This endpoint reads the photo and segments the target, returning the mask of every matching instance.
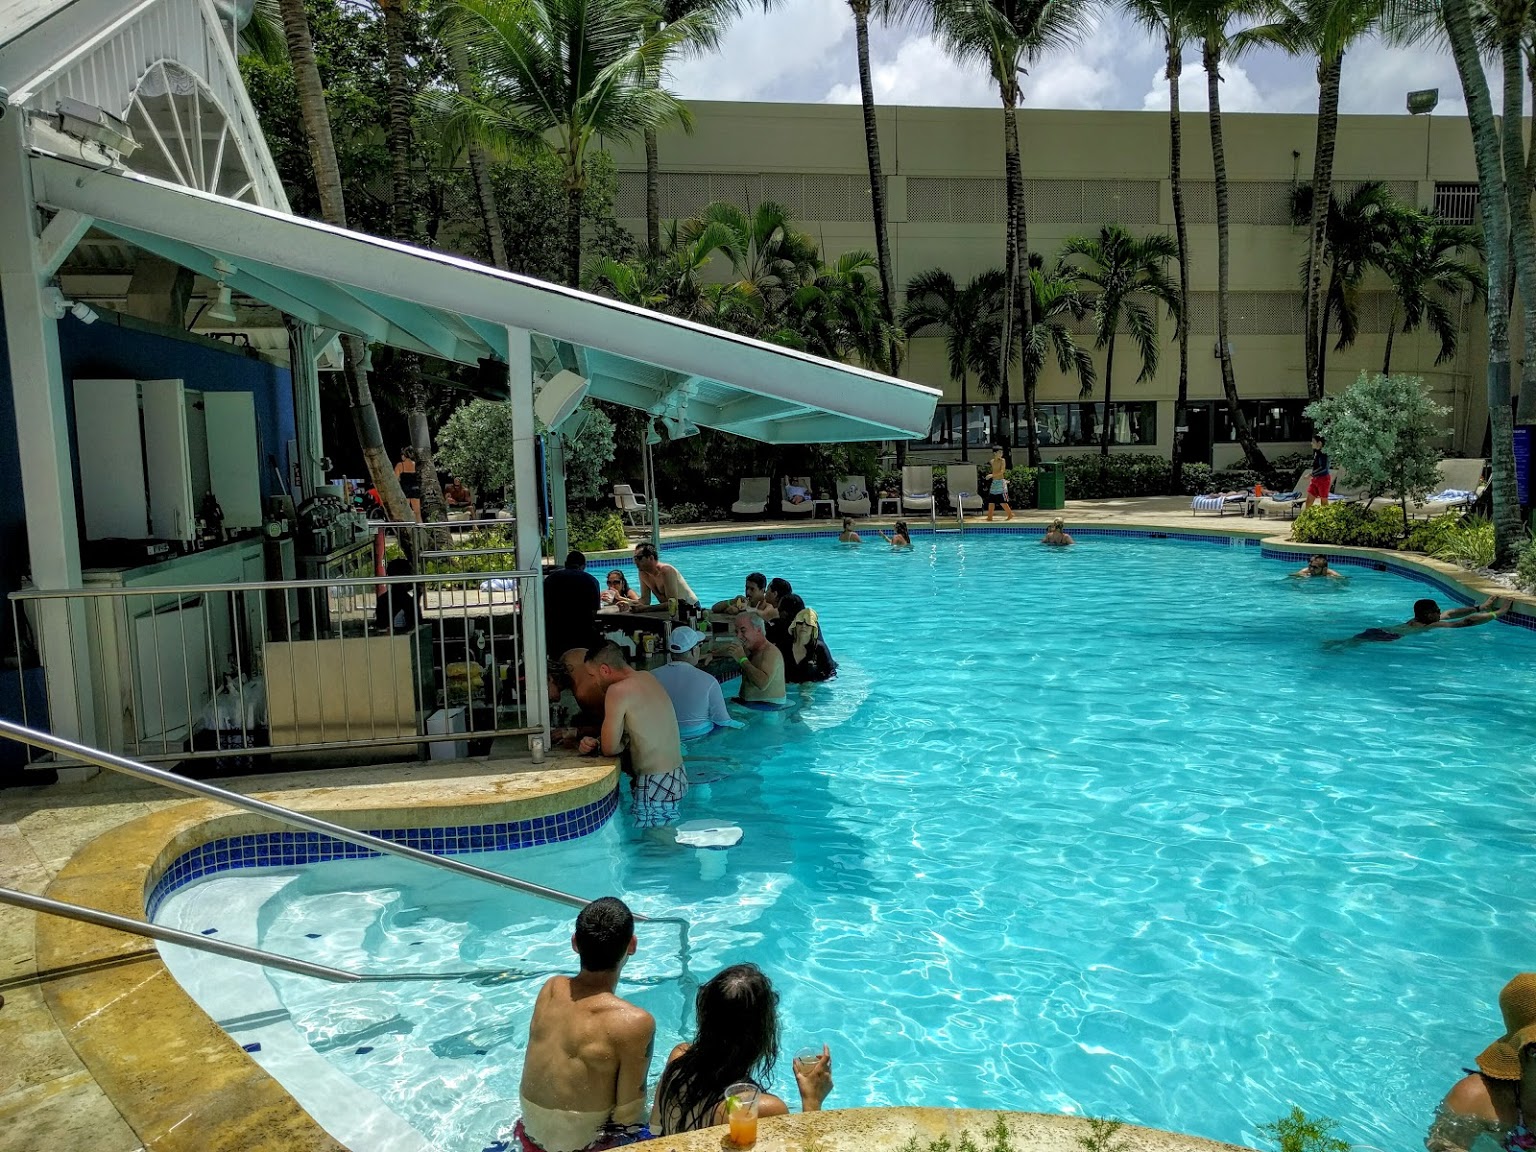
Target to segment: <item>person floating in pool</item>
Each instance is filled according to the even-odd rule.
[[[838,538],[840,543],[850,543],[857,544],[862,542],[859,534],[854,528],[854,522],[852,516],[844,516],[842,520],[842,531]]]
[[[583,738],[577,748],[582,755],[624,756],[624,770],[631,776],[634,826],[641,829],[658,829],[677,824],[680,804],[688,788],[677,718],[666,690],[651,673],[629,667],[622,649],[610,640],[586,652],[585,670],[604,697],[604,717],[600,738]]]
[[[883,530],[879,533],[882,539],[887,541],[895,549],[909,548],[912,546],[908,526],[905,520],[899,519],[895,521],[892,535],[887,537]]]
[[[1001,446],[994,446],[989,468],[988,491],[986,502],[986,521],[992,521],[995,507],[1000,504],[1006,514],[1006,520],[1012,521],[1014,517],[1008,498],[1008,484],[1006,476],[1006,461]]]
[[[1066,531],[1063,518],[1055,518],[1051,523],[1042,538],[1042,544],[1061,547],[1074,545],[1075,541]]]
[[[1311,557],[1306,567],[1290,574],[1294,578],[1306,579],[1311,578],[1346,579],[1343,575],[1329,566],[1328,558],[1322,554],[1316,554]]]
[[[622,968],[637,949],[633,914],[621,900],[606,896],[585,906],[577,917],[572,944],[581,961],[576,976],[555,975],[542,986],[533,1010],[519,1092],[521,1113],[513,1132],[522,1152],[579,1152],[613,1148],[649,1138],[646,1122],[646,1084],[656,1024],[649,1012],[615,995]]]
[[[1415,601],[1412,618],[1400,624],[1379,628],[1369,628],[1349,638],[1331,642],[1331,646],[1351,645],[1366,642],[1390,642],[1418,632],[1436,629],[1471,627],[1487,623],[1507,613],[1512,606],[1512,601],[1490,596],[1478,606],[1453,609],[1443,612],[1435,600],[1427,598]]]
[[[767,637],[762,618],[752,611],[737,614],[735,621],[736,640],[728,642],[720,649],[738,663],[742,674],[740,702],[749,706],[766,707],[782,707],[786,701],[784,660],[781,652]]]
[[[1476,1058],[1476,1068],[1454,1085],[1439,1106],[1424,1144],[1428,1152],[1501,1152],[1536,1148],[1532,1125],[1536,1125],[1536,971],[1516,975],[1500,992],[1499,1004],[1506,1031]]]

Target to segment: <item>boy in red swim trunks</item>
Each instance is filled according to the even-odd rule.
[[[1311,442],[1313,453],[1311,476],[1306,496],[1305,507],[1310,508],[1315,502],[1328,503],[1331,484],[1331,473],[1329,459],[1324,449],[1324,437],[1315,433]]]

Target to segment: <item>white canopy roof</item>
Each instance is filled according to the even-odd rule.
[[[45,208],[80,213],[99,229],[208,277],[221,277],[234,289],[305,322],[462,363],[507,356],[507,325],[528,330],[552,341],[553,358],[588,379],[595,397],[660,414],[687,397],[686,417],[694,422],[773,444],[915,438],[928,433],[939,392],[929,388],[435,252],[420,249],[132,174],[96,170],[46,155],[32,160],[36,198]],[[235,269],[222,273],[215,260]]]

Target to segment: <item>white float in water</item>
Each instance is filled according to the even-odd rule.
[[[701,879],[706,880],[718,879],[724,875],[727,861],[726,850],[739,844],[744,834],[740,826],[725,821],[713,819],[698,819],[685,822],[677,826],[676,837],[678,843],[695,848],[699,862]]]

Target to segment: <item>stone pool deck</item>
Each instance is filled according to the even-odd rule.
[[[179,989],[147,941],[0,905],[0,1152],[33,1152],[52,1148],[120,1152],[139,1150],[335,1149],[340,1147]],[[210,802],[180,798],[152,785],[104,774],[86,782],[0,791],[0,885],[144,917],[144,880],[164,852],[212,820],[248,820]],[[337,820],[406,808],[437,810],[424,824],[513,804],[532,816],[543,798],[612,786],[612,766],[571,759],[568,767],[509,759],[451,764],[415,763],[248,777],[219,785]],[[935,1109],[848,1110],[764,1122],[761,1152],[874,1152],[967,1129],[987,1128],[996,1114]],[[1290,526],[1282,521],[1190,513],[1187,497],[1074,502],[1060,513],[1023,509],[1014,523],[1037,526],[1061,514],[1072,527],[1111,527],[1285,538]],[[1018,1151],[1079,1148],[1082,1120],[1008,1112]],[[1476,596],[1511,593],[1463,570],[1416,555],[1329,548],[1329,555],[1377,556],[1460,585]],[[722,534],[825,532],[837,521],[743,523],[668,529],[663,542]],[[1209,1150],[1224,1145],[1137,1128],[1125,1128],[1128,1150]],[[658,1151],[720,1149],[720,1129],[652,1144]],[[1517,596],[1519,613],[1536,619],[1536,597]],[[889,525],[890,518],[872,518],[859,527]]]

